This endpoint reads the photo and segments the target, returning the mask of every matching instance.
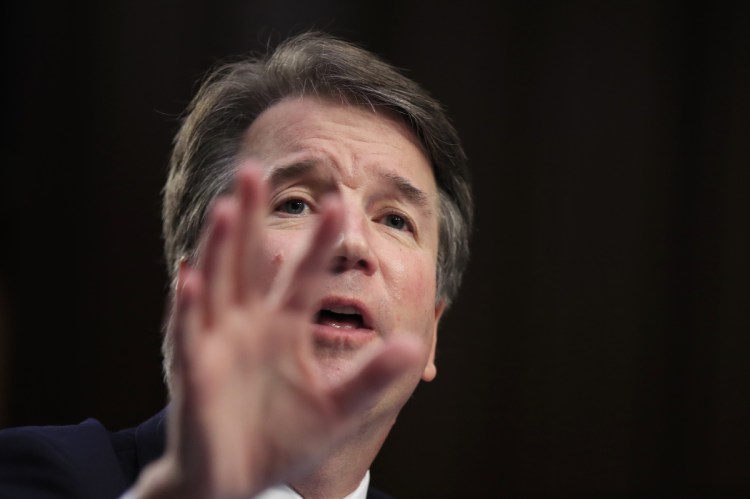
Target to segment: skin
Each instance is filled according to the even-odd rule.
[[[134,489],[137,497],[248,497],[279,481],[289,483],[306,498],[342,497],[357,487],[419,379],[430,381],[437,375],[434,360],[437,327],[444,305],[435,299],[438,238],[438,194],[429,162],[407,128],[389,116],[364,109],[311,98],[287,98],[264,111],[246,132],[243,155],[246,160],[239,172],[233,196],[215,202],[196,266],[182,264],[175,296],[175,384],[165,456],[144,471]],[[361,314],[364,320],[317,319],[320,307]]]

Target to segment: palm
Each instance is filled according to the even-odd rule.
[[[310,319],[317,305],[316,284],[331,257],[332,245],[341,228],[341,207],[334,202],[323,212],[320,223],[298,255],[282,268],[270,289],[258,257],[264,236],[262,218],[264,195],[258,173],[247,169],[239,174],[236,198],[217,202],[199,263],[194,269],[183,265],[175,305],[174,338],[176,354],[176,380],[169,445],[192,492],[200,496],[231,497],[253,493],[276,481],[289,479],[304,471],[354,429],[355,416],[381,389],[420,358],[413,344],[387,344],[350,378],[333,387],[321,377],[316,365],[309,336]]]

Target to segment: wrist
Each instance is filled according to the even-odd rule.
[[[199,497],[196,491],[189,491],[187,487],[180,471],[174,460],[166,455],[143,469],[131,491],[132,499],[171,499]]]

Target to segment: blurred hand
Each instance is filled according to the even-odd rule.
[[[379,395],[384,388],[420,360],[419,345],[404,339],[388,342],[367,357],[353,374],[333,387],[322,377],[316,366],[310,334],[311,321],[319,305],[319,280],[330,270],[334,247],[342,226],[342,205],[335,197],[324,202],[318,224],[304,244],[282,265],[276,278],[269,284],[262,256],[265,235],[266,195],[259,168],[250,166],[239,170],[234,195],[216,201],[210,215],[197,266],[181,265],[174,305],[175,387],[170,411],[167,449],[164,456],[144,471],[134,490],[137,497],[223,498],[249,497],[278,482],[287,481],[309,470],[357,429],[358,417]]]

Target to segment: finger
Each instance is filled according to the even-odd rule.
[[[202,310],[202,276],[199,270],[181,265],[179,282],[175,297],[175,316],[172,330],[174,363],[172,374],[172,388],[167,441],[169,447],[175,448],[178,453],[182,451],[181,447],[189,444],[183,436],[192,432],[201,417],[200,411],[204,397],[201,383],[200,356],[203,350],[201,333],[204,329],[201,316]]]
[[[266,187],[262,180],[262,172],[258,164],[251,163],[244,166],[238,171],[236,181],[236,195],[239,202],[237,228],[237,241],[234,258],[235,266],[235,300],[239,302],[246,298],[251,291],[263,291],[259,287],[261,279],[259,279],[262,264],[260,256],[264,234],[262,229],[266,194]]]
[[[335,249],[335,243],[338,238],[343,226],[343,207],[340,200],[337,196],[332,196],[323,200],[322,205],[321,220],[299,252],[294,260],[296,263],[287,267],[287,271],[279,277],[277,288],[279,304],[284,308],[291,311],[306,312],[314,308],[320,298],[316,290],[318,278],[328,269]]]
[[[199,263],[203,282],[202,303],[202,316],[204,326],[210,328],[215,322],[227,309],[232,291],[232,283],[236,276],[232,274],[231,255],[234,239],[236,235],[237,204],[235,200],[227,198],[217,199],[211,213],[211,222]]]
[[[362,410],[373,405],[380,398],[387,387],[398,380],[418,365],[423,357],[423,346],[414,338],[402,338],[395,340],[389,341],[364,363],[363,367],[348,380],[339,385],[332,388],[330,392],[331,400],[340,416],[344,419],[361,415]]]
[[[172,334],[173,353],[173,379],[184,385],[186,381],[185,377],[192,369],[192,352],[195,348],[195,335],[198,330],[197,326],[203,322],[200,317],[201,309],[200,305],[201,285],[200,273],[186,265],[181,266],[178,287],[175,294],[173,317],[171,329],[168,334]]]

